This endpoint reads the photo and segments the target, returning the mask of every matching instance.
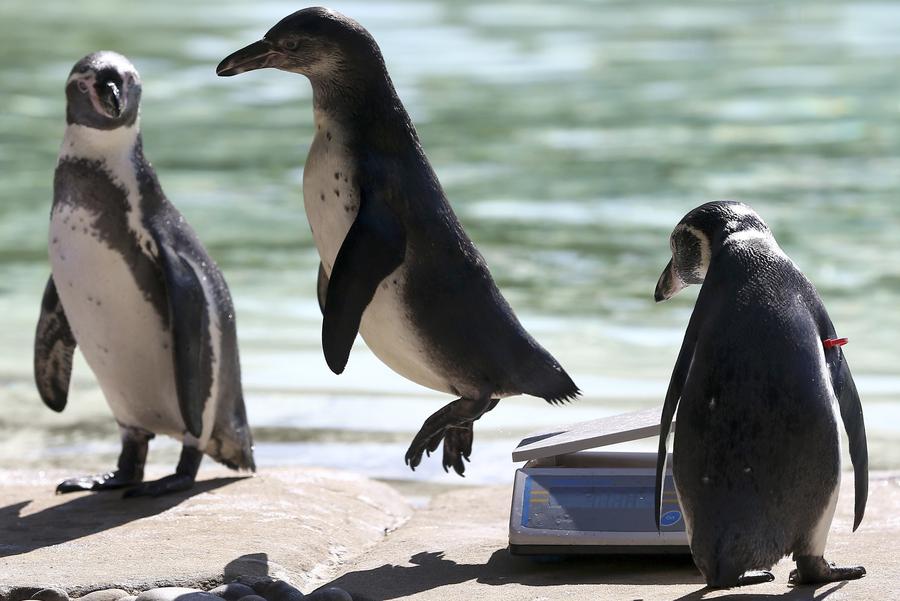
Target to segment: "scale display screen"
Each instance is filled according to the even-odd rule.
[[[611,476],[591,475],[567,476],[539,474],[530,474],[525,477],[522,499],[521,527],[544,530],[594,532],[657,532],[653,514],[654,477],[650,475],[615,475]],[[675,494],[671,476],[666,481],[661,514],[661,524],[663,532],[683,532],[685,527],[683,517]]]

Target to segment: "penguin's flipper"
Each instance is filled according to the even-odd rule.
[[[836,353],[837,357],[829,362],[834,390],[838,401],[843,424],[848,436],[851,460],[854,468],[855,484],[855,514],[853,532],[859,527],[864,515],[868,492],[868,458],[866,434],[863,413],[860,399],[849,366],[841,349],[837,347],[825,352],[830,353]]]
[[[173,336],[176,388],[181,415],[190,434],[199,438],[202,431],[202,416],[205,404],[210,395],[212,381],[211,364],[212,342],[210,336],[208,305],[202,285],[202,274],[198,273],[189,261],[180,254],[165,240],[156,239],[167,292],[170,322]]]
[[[661,417],[655,486],[654,509],[655,523],[659,531],[664,481],[668,452],[668,438],[682,392],[690,370],[697,340],[698,325],[695,321],[698,314],[702,314],[701,296],[698,300],[686,331],[682,346],[675,364],[665,399]]]
[[[317,298],[320,309],[324,316],[325,310],[329,279],[325,272],[323,264],[320,262],[318,270],[317,281]]]
[[[341,374],[346,365],[352,345],[358,332],[363,312],[373,297],[379,284],[403,262],[405,256],[406,236],[402,223],[384,202],[361,189],[359,211],[338,252],[327,286],[322,335],[323,349],[328,366],[336,374]]]
[[[34,350],[34,374],[39,393],[44,403],[54,411],[61,412],[67,404],[67,397],[72,367],[72,363],[76,342],[61,303],[52,277],[50,277],[45,288],[36,332]]]

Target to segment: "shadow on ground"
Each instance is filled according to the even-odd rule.
[[[755,593],[752,586],[747,587],[740,592],[714,597],[715,601],[750,601],[754,600],[763,601],[822,601],[845,586],[848,582],[841,582],[815,586],[800,586],[792,587],[783,593],[776,594],[766,593]],[[690,594],[673,599],[673,601],[702,601],[709,594],[717,590],[705,587]]]
[[[537,587],[584,585],[644,585],[656,587],[679,584],[696,584],[703,587],[687,595],[675,597],[672,601],[751,601],[822,601],[845,586],[846,582],[814,586],[791,587],[783,593],[755,593],[752,586],[731,591],[723,595],[707,597],[719,590],[703,586],[703,578],[689,557],[680,556],[632,557],[582,557],[540,561],[511,555],[505,548],[494,552],[486,564],[460,564],[444,558],[442,552],[423,552],[410,557],[411,566],[385,565],[376,568],[348,573],[322,588],[339,587],[352,594],[355,601],[387,601],[418,594],[443,586],[460,584],[471,581],[494,586],[513,584]]]
[[[0,558],[27,553],[34,550],[71,541],[120,526],[139,519],[159,514],[198,494],[219,488],[242,479],[238,476],[198,481],[190,490],[154,498],[144,497],[122,499],[122,491],[108,491],[96,493],[75,493],[71,499],[23,517],[20,513],[33,501],[23,501],[0,508]]]
[[[229,562],[223,569],[222,583],[227,583],[238,581],[243,578],[261,579],[269,577],[269,560],[266,553],[253,553],[243,555]]]
[[[412,567],[387,564],[376,568],[348,573],[327,585],[341,588],[353,595],[355,601],[385,601],[413,595],[444,586],[473,581],[483,584],[499,586],[513,583],[537,587],[592,584],[703,584],[703,580],[689,556],[635,557],[574,557],[552,561],[513,556],[505,548],[494,552],[486,564],[460,564],[445,558],[441,552],[424,552],[411,556]]]

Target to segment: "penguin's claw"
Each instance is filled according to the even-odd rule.
[[[440,432],[437,434],[432,434],[430,438],[420,430],[414,438],[407,451],[405,457],[405,463],[414,471],[417,466],[421,463],[423,455],[427,453],[429,457],[439,444],[442,437]]]
[[[765,583],[774,581],[775,579],[774,575],[768,571],[747,571],[738,578],[737,585],[741,587],[746,586]]]
[[[63,494],[82,491],[96,491],[118,489],[133,485],[141,480],[131,475],[124,474],[119,470],[101,474],[91,475],[67,479],[58,485],[56,489],[56,494]]]
[[[447,437],[445,437],[442,465],[445,473],[449,473],[449,468],[452,468],[460,477],[465,477],[465,465],[463,461],[462,456],[458,449],[449,441],[449,432]]]
[[[820,557],[803,556],[797,558],[797,568],[790,573],[789,582],[794,585],[817,584],[859,579],[865,575],[866,571],[863,566],[843,567],[838,567]]]
[[[473,438],[473,428],[471,423],[460,427],[448,428],[444,433],[444,450],[443,465],[445,472],[449,472],[448,468],[452,467],[458,475],[464,477],[465,467],[464,459],[467,462],[471,453]]]
[[[132,498],[144,496],[157,497],[167,494],[178,492],[190,489],[193,485],[195,480],[193,476],[175,473],[155,481],[142,483],[128,490],[123,493],[123,498]]]

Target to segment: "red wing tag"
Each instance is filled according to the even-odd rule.
[[[845,346],[848,342],[848,338],[831,338],[823,340],[823,345],[826,350],[838,346]]]

